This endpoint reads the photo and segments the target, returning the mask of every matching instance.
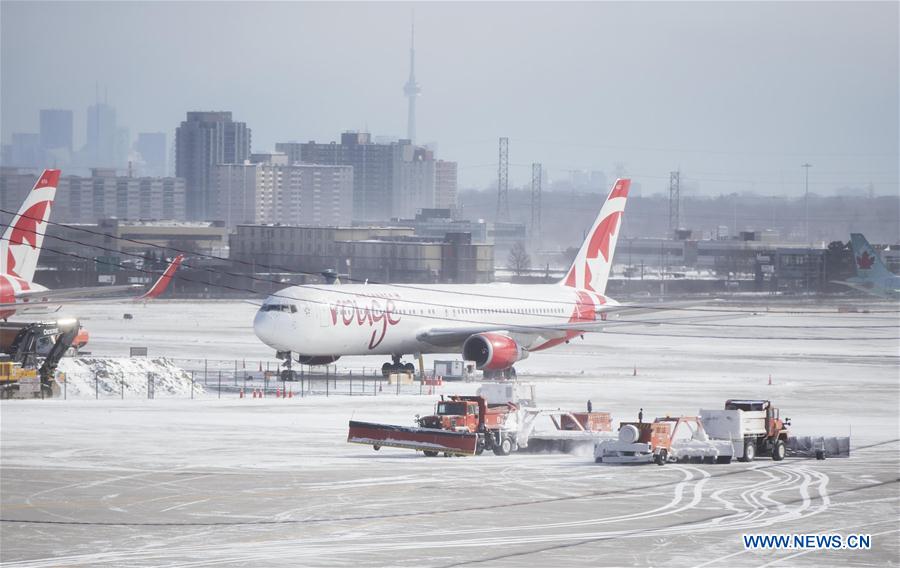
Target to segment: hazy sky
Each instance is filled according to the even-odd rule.
[[[569,169],[603,169],[611,178],[619,161],[648,194],[667,187],[669,170],[680,168],[693,191],[708,193],[746,191],[799,195],[803,190],[801,163],[810,161],[810,190],[831,193],[836,186],[873,184],[878,193],[898,193],[899,82],[898,2],[764,2],[492,3],[26,2],[0,1],[0,118],[4,143],[13,132],[37,132],[39,108],[74,109],[76,146],[83,143],[86,106],[94,101],[98,82],[130,132],[165,130],[171,136],[187,110],[230,110],[252,128],[254,151],[271,150],[277,141],[334,141],[344,129],[367,129],[375,135],[404,135],[407,107],[402,88],[408,73],[409,26],[414,8],[416,23],[419,143],[436,142],[439,157],[459,161],[461,186],[486,186],[496,180],[497,137],[509,136],[512,184],[530,183],[530,162],[542,162],[554,178],[566,177]]]

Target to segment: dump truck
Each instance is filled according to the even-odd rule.
[[[769,456],[776,461],[783,460],[787,454],[787,448],[789,419],[780,417],[780,410],[768,400],[746,400],[732,399],[726,401],[724,409],[711,410],[701,409],[699,414],[710,437],[732,441],[735,447],[735,456],[740,461],[747,462],[752,461],[758,456]]]
[[[711,437],[730,440],[734,443],[735,455],[740,461],[749,462],[760,456],[769,456],[776,461],[783,460],[786,456],[803,457],[814,457],[821,460],[827,457],[850,457],[850,437],[816,436],[793,436],[789,434],[790,419],[781,417],[779,409],[768,400],[742,399],[731,399],[726,401],[724,409],[708,410],[700,409],[700,415],[707,432]]]
[[[711,439],[705,430],[702,421],[696,416],[667,417],[657,418],[652,422],[621,422],[617,439],[601,440],[594,446],[595,463],[622,464],[636,464],[653,463],[663,465],[671,461],[711,463],[730,463],[734,453],[732,445],[729,441]]]
[[[410,427],[355,421],[349,423],[348,442],[370,445],[377,451],[382,447],[393,447],[417,450],[430,457],[443,453],[447,455],[479,455],[490,449],[495,455],[504,456],[518,450],[537,451],[572,451],[581,446],[592,447],[600,437],[611,435],[611,419],[608,413],[599,412],[583,413],[571,412],[558,409],[542,409],[510,401],[492,402],[484,396],[458,396],[441,397],[432,415],[416,418],[415,426]],[[497,395],[497,389],[491,387],[484,390],[484,394]],[[545,418],[547,427],[541,430],[541,418]],[[520,389],[515,394],[525,394]],[[529,398],[521,401],[534,401]]]

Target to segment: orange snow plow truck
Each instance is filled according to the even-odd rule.
[[[416,418],[416,426],[410,427],[355,421],[349,423],[348,442],[369,445],[378,450],[382,447],[393,447],[417,450],[430,457],[443,453],[447,455],[480,455],[487,449],[499,456],[505,456],[520,449],[537,451],[548,450],[569,451],[582,444],[591,448],[601,436],[609,436],[611,429],[611,418],[607,412],[572,412],[531,407],[519,402],[501,402],[489,403],[485,396],[457,396],[441,397],[432,415]],[[544,430],[535,429],[540,416],[547,418],[552,426]]]

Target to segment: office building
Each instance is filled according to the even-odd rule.
[[[70,157],[73,150],[73,114],[71,110],[51,109],[41,109],[39,114],[40,128],[40,145],[46,153],[56,153]]]
[[[217,211],[219,199],[214,193],[211,182],[212,170],[218,164],[241,164],[249,158],[251,145],[251,130],[242,122],[233,122],[231,112],[188,112],[187,117],[176,130],[176,176],[185,179],[187,194],[187,215],[190,220],[212,220],[221,214]]]
[[[134,148],[137,154],[138,162],[136,169],[139,175],[154,177],[164,177],[167,173],[167,157],[166,134],[162,132],[145,132],[143,133],[138,133]]]

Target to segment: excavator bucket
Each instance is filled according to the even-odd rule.
[[[850,457],[850,437],[842,437],[803,436],[788,437],[786,446],[789,455],[801,457],[816,457],[820,459],[835,457]]]
[[[470,432],[455,432],[447,430],[389,425],[355,421],[349,421],[348,442],[373,446],[377,450],[383,447],[392,447],[431,452],[436,452],[454,455],[475,455],[478,442],[478,435]]]

